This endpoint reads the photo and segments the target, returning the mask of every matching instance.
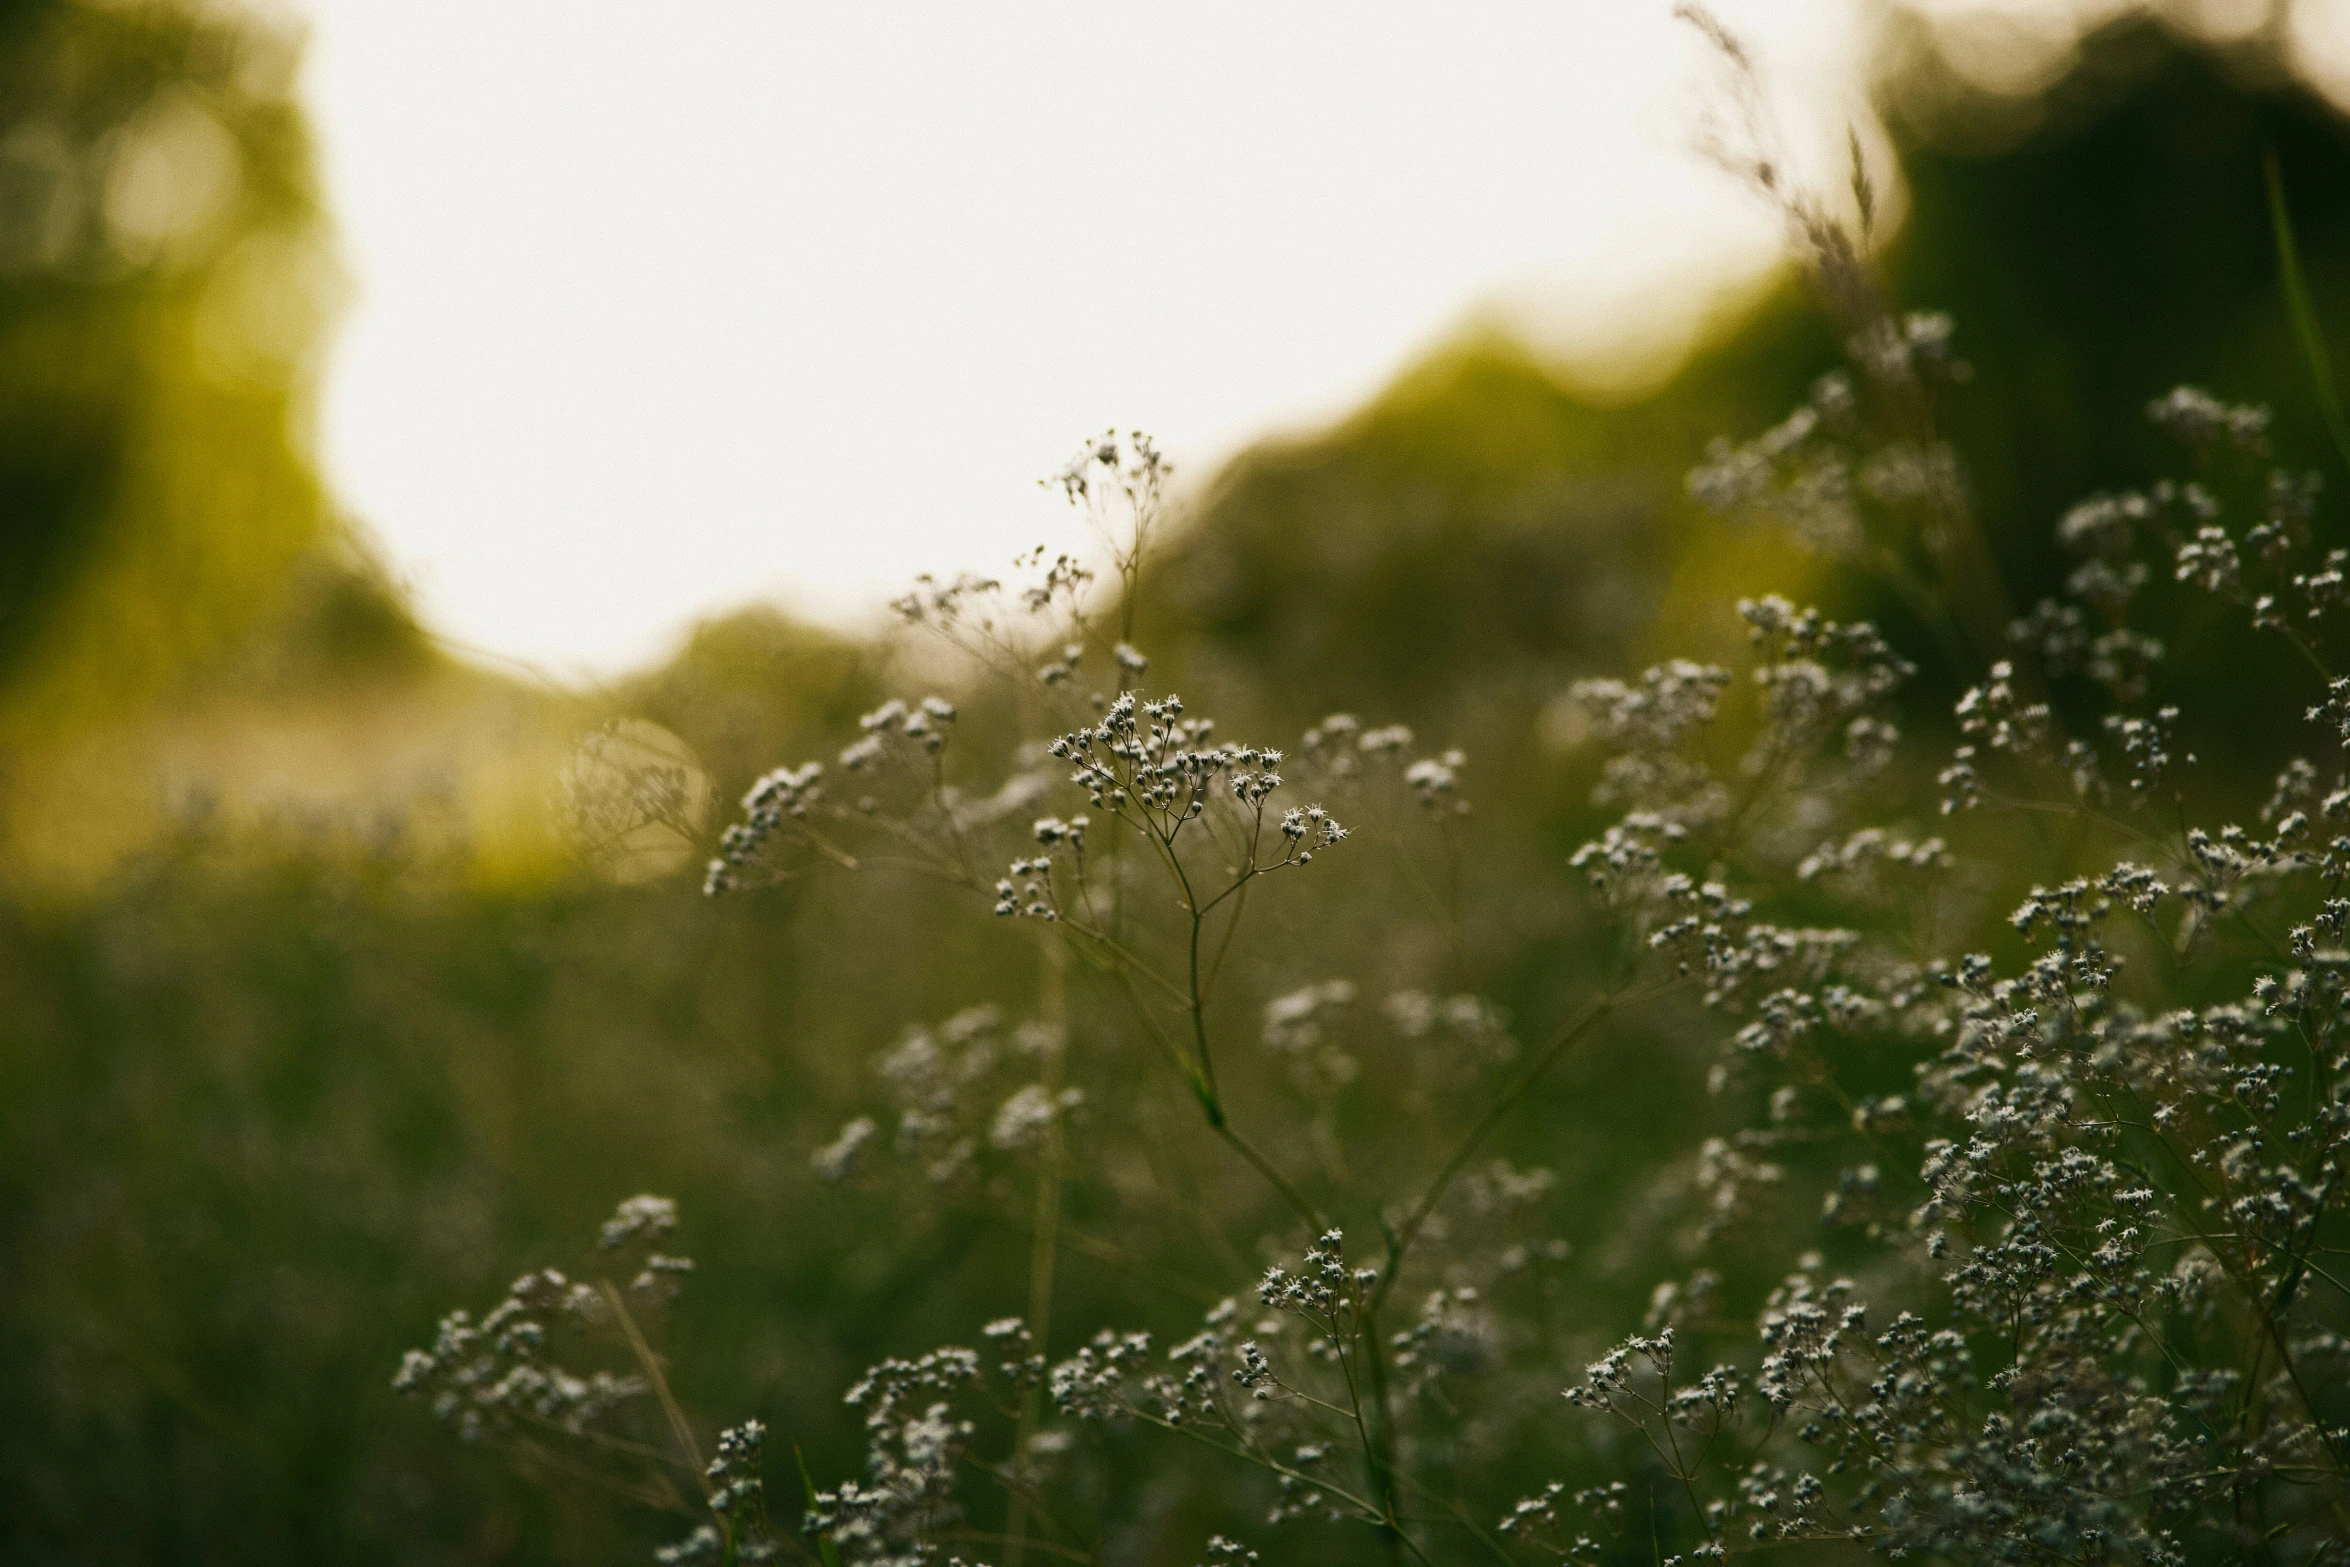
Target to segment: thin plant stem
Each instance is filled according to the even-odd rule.
[[[2263,153],[2264,182],[2272,230],[2278,252],[2280,279],[2294,336],[2310,375],[2319,410],[2340,460],[2350,469],[2350,418],[2345,417],[2323,337],[2303,272],[2284,192],[2280,166],[2273,146]]]
[[[1624,1005],[1656,992],[1613,991],[1600,995],[1569,1021],[1483,1112],[1415,1202],[1404,1221],[1389,1237],[1389,1261],[1373,1293],[1373,1305],[1383,1301],[1396,1282],[1404,1256],[1435,1208],[1464,1167],[1507,1114],[1560,1057]]]
[[[690,1463],[706,1501],[711,1493],[703,1459],[686,1415],[676,1399],[661,1364],[642,1333],[618,1288],[609,1279],[600,1281],[600,1293],[618,1323],[626,1343],[652,1389],[682,1453]]]
[[[1067,1016],[1066,997],[1066,948],[1048,937],[1040,941],[1039,1013],[1050,1038],[1042,1083],[1052,1110],[1047,1118],[1039,1161],[1029,1281],[1028,1328],[1037,1354],[1048,1354],[1061,1200],[1063,1144],[1058,1106],[1065,1070]],[[1012,1491],[1005,1525],[1006,1567],[1023,1567],[1030,1501],[1024,1488]],[[1033,1382],[1025,1389],[1015,1426],[1010,1464],[1016,1469],[1024,1460],[1041,1411],[1042,1385]]]

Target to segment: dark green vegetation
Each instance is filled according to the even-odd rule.
[[[0,448],[0,720],[14,735],[48,734],[164,692],[192,666],[246,648],[270,619],[301,621],[309,656],[345,662],[413,650],[414,634],[398,605],[349,563],[338,525],[295,433],[308,403],[324,326],[341,285],[320,222],[306,127],[291,96],[298,45],[222,12],[8,0],[0,12]]]
[[[674,1327],[678,1391],[711,1420],[759,1414],[826,1476],[853,1470],[859,1438],[838,1394],[868,1360],[955,1339],[1026,1302],[1028,1237],[1001,1213],[817,1186],[807,1156],[874,1098],[868,1060],[905,1025],[992,999],[1021,1015],[1034,991],[1031,937],[876,878],[708,904],[686,883],[474,891],[461,849],[421,829],[354,854],[350,835],[209,835],[201,822],[155,842],[93,893],[0,903],[0,1560],[634,1560],[675,1529],[623,1504],[459,1448],[387,1390],[391,1367],[450,1303],[486,1303],[525,1265],[570,1265],[614,1200],[643,1189],[677,1196],[700,1269]],[[1690,515],[1679,480],[1712,434],[1760,429],[1834,359],[1829,331],[1793,296],[1774,302],[1648,404],[1590,408],[1503,344],[1470,343],[1436,356],[1336,431],[1237,462],[1157,566],[1141,625],[1158,684],[1198,694],[1234,737],[1280,744],[1335,707],[1468,749],[1480,813],[1468,853],[1462,955],[1376,948],[1354,905],[1409,893],[1391,862],[1366,855],[1270,930],[1236,996],[1284,988],[1298,961],[1484,992],[1538,1028],[1580,976],[1565,852],[1594,826],[1588,763],[1545,747],[1544,714],[1569,679],[1704,645],[1727,597],[1773,589],[1883,619],[1935,690],[1958,684],[1896,607],[1804,558]],[[0,11],[0,137],[53,124],[70,159],[169,85],[194,94],[242,152],[241,205],[183,250],[106,261],[99,230],[1,259],[0,582],[11,775],[31,773],[62,716],[134,706],[164,687],[420,669],[431,662],[394,602],[346,559],[286,428],[307,390],[303,353],[199,370],[195,321],[231,258],[263,232],[311,240],[307,163],[281,80],[238,64],[262,43],[232,27],[22,2]],[[2155,459],[2138,407],[2180,380],[2275,404],[2277,449],[2331,464],[2280,289],[2259,161],[2274,146],[2335,364],[2350,363],[2350,135],[2297,90],[2246,85],[2153,32],[2107,38],[2018,145],[1965,151],[1963,106],[1902,120],[1915,211],[1889,265],[1903,301],[1951,311],[1976,374],[1954,432],[2015,598],[2029,602],[2062,570],[2045,545],[2052,519],[2087,490],[2139,481]],[[1629,1326],[1686,1217],[1658,1176],[1710,1130],[1704,1057],[1663,1018],[1565,1062],[1494,1147],[1558,1172],[1548,1217],[1576,1260],[1547,1281],[1570,1368]],[[620,699],[691,743],[729,800],[769,764],[832,752],[889,682],[890,657],[746,614]],[[1210,1280],[1233,1271],[1195,1235],[1166,1233],[1064,1261],[1061,1321],[1133,1320],[1136,1269]],[[1203,1530],[1252,1522],[1263,1501],[1209,1467],[1169,1472],[1127,1558],[1189,1562]],[[2165,675],[2239,728],[2200,744],[2263,789],[2287,714],[2237,699],[2249,666],[2233,658]],[[1190,1177],[1254,1202],[1139,1057],[1103,1074],[1169,1096],[1164,1146]],[[1357,1095],[1348,1132],[1376,1148],[1406,1140],[1376,1095]],[[1560,1451],[1525,1463],[1528,1487],[1577,1461],[1563,1420]],[[1932,96],[1914,81],[1887,89],[1897,110]],[[10,801],[12,839],[45,830]],[[1198,1302],[1160,1295],[1168,1326]]]

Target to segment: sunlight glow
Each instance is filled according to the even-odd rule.
[[[1777,226],[1691,148],[1715,67],[1663,0],[1393,6],[1197,4],[1174,7],[541,3],[515,0],[314,0],[306,86],[356,296],[330,361],[320,432],[330,483],[416,591],[427,622],[458,642],[565,672],[621,670],[659,655],[694,617],[760,597],[852,624],[920,569],[984,566],[1075,530],[1034,481],[1107,424],[1151,429],[1193,479],[1251,439],[1332,418],[1465,320],[1497,317],[1537,337],[1568,371],[1604,384],[1655,375],[1718,305],[1775,265]],[[1755,46],[1806,134],[1838,149],[1859,105],[1853,4],[1720,5]]]

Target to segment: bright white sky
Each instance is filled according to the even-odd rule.
[[[921,570],[998,566],[1017,549],[1074,535],[1035,481],[1103,425],[1149,428],[1195,478],[1252,438],[1342,414],[1424,347],[1499,299],[1569,357],[1687,335],[1708,303],[1772,265],[1777,229],[1690,150],[1712,66],[1663,0],[1404,3],[964,4],[449,0],[316,0],[305,82],[357,296],[331,359],[321,434],[330,482],[414,587],[427,622],[457,641],[564,673],[617,671],[659,656],[696,616],[760,597],[852,622]],[[1856,111],[1852,0],[1722,1],[1801,117],[1835,128]]]

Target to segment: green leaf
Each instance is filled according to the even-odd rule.
[[[2331,437],[2346,468],[2350,468],[2350,421],[2346,421],[2313,305],[2302,269],[2285,199],[2278,161],[2273,148],[2265,150],[2263,160],[2268,207],[2279,254],[2280,276],[2293,332],[2313,381],[2318,403]]]
[[[800,1448],[795,1444],[793,1449],[795,1460],[802,1483],[807,1506],[812,1514],[817,1507],[817,1494]],[[829,1534],[820,1532],[816,1535],[818,1554],[824,1567],[840,1567],[837,1549]]]

